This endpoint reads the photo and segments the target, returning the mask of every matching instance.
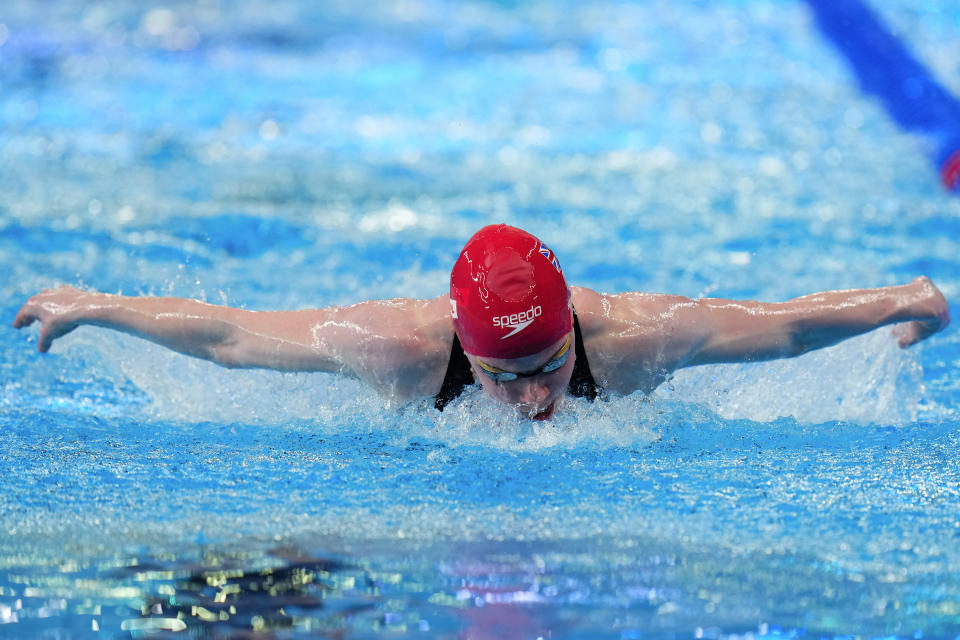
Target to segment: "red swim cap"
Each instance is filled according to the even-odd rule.
[[[572,322],[569,304],[569,293],[559,262],[551,250],[535,237],[524,231],[504,224],[483,227],[467,242],[452,270],[450,296],[456,331],[464,350],[476,356],[494,358],[517,358],[537,354],[562,338],[571,330]]]

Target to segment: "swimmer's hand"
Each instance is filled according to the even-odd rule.
[[[915,278],[907,287],[909,291],[906,301],[911,314],[916,317],[893,330],[898,337],[898,343],[901,348],[906,348],[923,340],[946,328],[950,321],[948,305],[944,296],[927,276]]]
[[[69,333],[81,324],[81,312],[84,307],[93,302],[92,297],[99,295],[81,291],[67,286],[63,286],[56,289],[47,289],[29,299],[18,312],[12,326],[17,329],[29,326],[38,320],[41,324],[37,345],[38,351],[42,353],[49,351],[53,341]]]

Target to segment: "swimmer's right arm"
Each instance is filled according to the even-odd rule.
[[[14,328],[26,327],[38,320],[41,324],[37,347],[40,352],[47,352],[54,341],[81,325],[99,326],[141,337],[178,352],[234,368],[265,368],[284,371],[319,371],[336,372],[359,377],[394,395],[429,395],[436,377],[448,358],[452,332],[447,299],[372,301],[350,306],[296,311],[261,312],[214,305],[183,298],[131,297],[61,288],[41,292],[26,301],[14,320]]]
[[[216,359],[215,347],[227,341],[232,325],[228,316],[230,311],[192,300],[173,298],[137,298],[93,292],[87,292],[64,286],[56,289],[45,290],[29,299],[17,313],[13,326],[19,329],[40,321],[37,349],[42,353],[48,352],[54,341],[83,325],[100,326],[144,338],[185,354],[212,360]]]

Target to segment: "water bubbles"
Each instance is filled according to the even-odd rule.
[[[154,36],[161,36],[169,34],[177,23],[177,18],[175,13],[168,9],[155,9],[146,13],[141,22],[141,28],[148,33]]]
[[[176,51],[188,51],[195,48],[199,44],[200,36],[195,27],[182,25],[179,17],[173,10],[162,8],[149,10],[140,21],[140,29],[143,33],[162,43],[165,48]]]
[[[362,232],[370,233],[387,230],[393,232],[399,232],[419,224],[420,219],[417,213],[399,202],[392,201],[385,209],[369,213],[360,219],[357,226]]]
[[[667,170],[676,168],[679,161],[677,154],[668,147],[661,146],[657,146],[648,153],[646,157],[654,168]]]
[[[777,177],[782,175],[786,169],[786,165],[779,157],[773,156],[765,156],[760,159],[758,164],[759,171],[764,175],[770,177]]]
[[[125,224],[131,222],[136,217],[136,213],[134,209],[131,205],[126,204],[119,207],[115,215],[116,222],[120,224]]]
[[[759,421],[771,421],[783,416],[791,416],[805,423],[816,423],[840,419],[859,424],[902,422],[914,419],[922,392],[922,373],[914,352],[899,349],[888,331],[882,330],[794,359],[755,364],[715,366],[683,370],[675,375],[671,389],[659,388],[655,395],[706,403],[726,419],[746,418]]]
[[[280,126],[273,120],[269,119],[260,124],[259,131],[259,135],[263,140],[268,141],[276,139],[280,133]]]
[[[229,154],[229,147],[223,141],[216,141],[202,149],[199,158],[202,162],[209,164],[221,163],[227,159]]]

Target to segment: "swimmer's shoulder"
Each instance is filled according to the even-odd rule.
[[[443,295],[436,298],[426,299],[402,298],[364,302],[356,305],[354,311],[362,313],[364,322],[370,329],[371,340],[382,345],[370,351],[378,352],[377,356],[358,368],[359,377],[376,387],[381,394],[394,400],[407,400],[436,394],[440,390],[450,357],[454,334],[454,327],[450,312],[449,296]]]
[[[451,313],[450,297],[445,294],[435,298],[409,301],[413,324],[412,330],[417,339],[432,352],[444,352],[447,357],[452,345],[455,332],[454,322]]]
[[[682,296],[634,291],[613,294],[601,293],[582,287],[570,287],[573,305],[577,313],[585,339],[604,337],[612,333],[620,334],[627,330],[646,325],[657,325],[660,317],[681,305],[694,302]]]
[[[409,381],[402,386],[410,386],[403,395],[410,397],[429,396],[435,395],[441,387],[450,358],[455,332],[449,296],[445,295],[429,299],[405,299],[392,301],[404,310],[404,320],[393,326],[393,336],[402,349],[400,361],[401,367],[399,375]]]
[[[670,316],[672,309],[692,301],[681,296],[639,292],[626,292],[614,294],[600,293],[587,288],[571,287],[572,299],[582,331],[584,345],[591,371],[603,388],[620,393],[629,393],[639,390],[649,392],[663,381],[673,369]]]

